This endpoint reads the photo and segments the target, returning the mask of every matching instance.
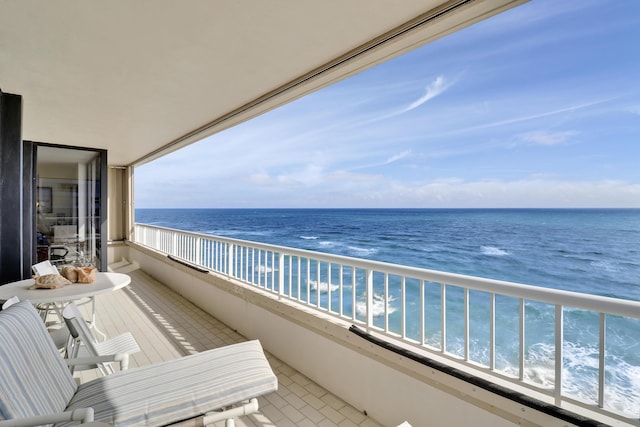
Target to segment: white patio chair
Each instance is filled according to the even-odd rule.
[[[126,332],[115,337],[98,342],[91,332],[85,319],[76,304],[71,301],[64,309],[62,315],[72,338],[67,349],[67,358],[74,358],[92,356],[104,356],[114,354],[132,354],[140,351],[138,344],[133,336],[130,332]],[[91,366],[79,366],[71,367],[72,374],[76,368],[79,370],[98,368],[103,375],[113,374],[114,371],[110,363],[101,363]]]
[[[32,270],[36,276],[41,276],[49,274],[60,274],[59,269],[48,260],[32,265]],[[63,307],[60,305],[51,303],[49,304],[39,304],[38,308],[41,314],[42,318],[46,321],[48,314],[51,312],[55,313],[58,317],[60,323],[64,323],[63,320],[62,311]],[[65,345],[69,335],[64,326],[59,329],[55,329],[52,331],[56,344]],[[95,306],[95,297],[91,296],[79,303],[82,305],[91,303],[92,316],[90,325],[95,328],[96,311]],[[106,339],[106,336],[96,328],[96,332],[101,335],[102,339]]]
[[[38,304],[37,307],[44,322],[46,322],[49,313],[54,313],[58,318],[57,327],[50,328],[49,331],[58,349],[64,350],[68,343],[69,339],[69,332],[62,322],[62,316],[61,307],[54,303],[44,303],[42,304]],[[42,276],[50,274],[60,274],[58,270],[49,260],[45,260],[36,264],[32,265],[32,270],[35,276]]]
[[[277,390],[277,379],[270,367],[259,342],[255,340],[211,350],[153,365],[125,370],[78,385],[66,364],[88,362],[81,360],[64,360],[57,351],[34,307],[27,301],[21,301],[0,312],[0,427],[44,425],[55,423],[57,427],[77,425],[77,421],[88,422],[94,421],[114,425],[168,425],[205,415],[201,423],[208,425],[224,420],[227,426],[232,426],[234,417],[250,414],[258,410],[258,397]]]
[[[33,273],[37,276],[43,276],[49,274],[59,274],[59,272],[55,266],[48,260],[46,260],[33,265],[32,264],[32,269]]]

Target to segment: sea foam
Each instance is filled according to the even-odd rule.
[[[311,290],[318,290],[321,292],[328,292],[329,288],[329,284],[326,282],[321,281],[319,285],[317,281],[311,280],[309,282],[309,286]],[[331,284],[330,288],[332,292],[333,291],[337,290],[339,287],[339,285],[333,284]]]
[[[350,253],[356,256],[370,256],[376,254],[379,250],[375,248],[364,248],[352,246],[348,246],[348,249]]]
[[[385,313],[385,309],[384,296],[374,293],[373,296],[373,302],[372,306],[373,316],[376,317],[383,316]],[[366,301],[362,300],[356,301],[356,311],[358,315],[363,316],[367,315],[366,308]],[[390,295],[387,304],[387,313],[390,314],[394,313],[397,310],[390,304],[396,299],[391,296]]]
[[[510,253],[505,250],[500,249],[492,246],[481,246],[481,250],[482,254],[490,256],[506,256],[510,254]]]

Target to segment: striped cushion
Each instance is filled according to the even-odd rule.
[[[162,363],[115,373],[81,385],[67,409],[91,406],[95,412],[95,420],[118,426],[161,426],[190,418],[273,391],[277,390],[277,380],[266,359],[258,340],[228,346]]]
[[[9,419],[64,411],[75,392],[77,387],[70,372],[46,330],[44,323],[32,305],[27,301],[21,301],[0,312],[0,419]]]

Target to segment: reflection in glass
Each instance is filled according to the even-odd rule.
[[[37,152],[37,198],[36,202],[37,262],[48,259],[55,264],[100,265],[100,185],[100,152],[87,150],[40,146]]]

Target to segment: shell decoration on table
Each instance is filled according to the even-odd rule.
[[[30,289],[56,289],[72,283],[68,279],[58,274],[47,274],[40,276],[34,276],[35,284],[30,287]]]
[[[73,283],[80,283],[84,284],[93,283],[96,278],[96,273],[97,269],[94,267],[86,267],[64,266],[61,270],[61,275]]]

